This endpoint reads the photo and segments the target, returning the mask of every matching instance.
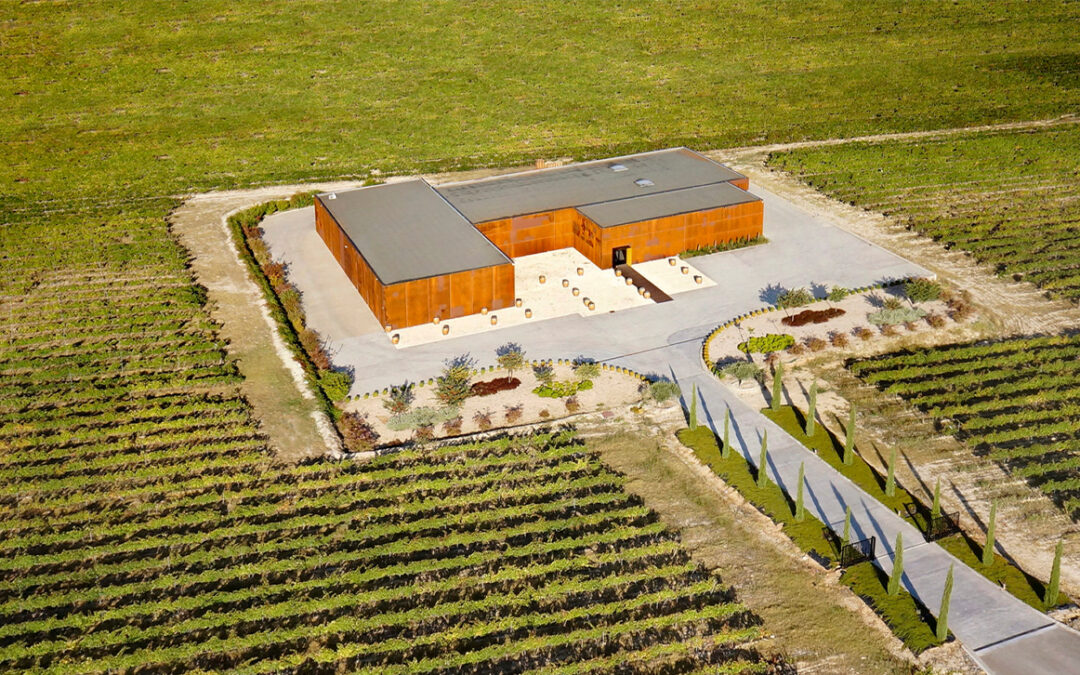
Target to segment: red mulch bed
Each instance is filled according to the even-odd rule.
[[[831,319],[844,315],[845,311],[838,308],[830,308],[823,310],[805,310],[794,315],[785,317],[780,321],[785,325],[795,327],[801,326],[812,323],[817,324],[823,323]]]
[[[476,382],[471,385],[471,395],[481,397],[495,394],[502,391],[512,390],[518,387],[521,383],[518,378],[497,378],[487,381]]]

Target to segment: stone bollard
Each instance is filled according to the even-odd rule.
[[[576,270],[577,275],[579,276],[583,276],[584,274],[584,270],[582,267],[578,267]]]
[[[538,277],[540,285],[541,284],[545,284],[546,282],[546,276],[542,274]]]
[[[575,298],[576,297],[580,295],[580,289],[576,287],[572,289],[572,294]]]
[[[516,298],[515,301],[515,307],[521,308],[523,304],[523,300],[520,298]]]
[[[695,275],[694,278],[694,282],[697,284],[702,284],[703,282],[703,277],[700,275]]]
[[[633,280],[630,278],[626,278],[625,281],[626,285],[631,286],[629,285],[633,285]]]
[[[669,258],[668,261],[670,266],[675,266],[677,263],[677,259],[673,257],[674,258]]]
[[[685,266],[684,266],[680,268],[680,270],[683,275],[687,275],[689,272],[689,267]]]
[[[450,329],[449,325],[443,325],[442,330],[442,334],[444,335],[448,335],[450,331]]]
[[[562,283],[561,281],[563,287],[569,287],[569,280],[567,279],[562,279]]]
[[[395,333],[391,336],[391,340],[392,344],[396,345],[399,344],[400,340],[400,335]]]
[[[495,325],[497,325],[497,315],[492,315],[490,319],[490,324],[494,326]]]
[[[527,308],[526,307],[524,314],[527,319],[532,317],[532,310]]]

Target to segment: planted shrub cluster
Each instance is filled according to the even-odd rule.
[[[593,382],[590,380],[568,381],[557,381],[553,380],[546,384],[543,384],[533,389],[533,393],[541,397],[554,398],[563,398],[571,396],[580,391],[588,390],[593,388]]]
[[[927,312],[921,308],[909,307],[900,307],[892,309],[883,309],[868,315],[868,320],[871,324],[879,326],[890,326],[904,324],[918,320],[926,316]]]
[[[838,308],[829,308],[822,310],[804,310],[794,315],[783,317],[781,323],[788,326],[796,327],[811,324],[820,324],[845,314],[845,310]]]
[[[737,347],[740,351],[747,353],[768,353],[782,351],[790,347],[795,344],[795,340],[793,336],[786,334],[769,334],[764,336],[757,336],[751,337],[746,341],[739,343]]]
[[[1060,335],[1019,338],[962,344],[900,352],[847,364],[852,373],[888,392],[898,394],[934,418],[944,430],[952,432],[976,451],[1000,462],[1011,474],[1022,477],[1052,498],[1075,519],[1080,517],[1080,411],[1075,404],[1080,392],[1080,335]]]

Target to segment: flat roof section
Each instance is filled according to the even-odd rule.
[[[581,213],[601,227],[610,227],[675,215],[758,201],[760,198],[729,183],[723,182],[699,187],[687,188],[577,207]]]
[[[320,201],[346,233],[374,273],[384,285],[510,263],[510,259],[504,254],[422,178],[319,195]]]
[[[744,177],[737,172],[686,148],[675,148],[583,163],[557,168],[536,170],[470,181],[440,185],[434,188],[474,224],[522,215],[603,202],[728,181]]]

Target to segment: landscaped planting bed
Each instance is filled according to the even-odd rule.
[[[848,363],[851,372],[887,392],[897,394],[935,419],[941,428],[968,444],[974,451],[1000,462],[1009,472],[1026,479],[1066,510],[1075,520],[1080,514],[1080,335],[1028,337],[960,344],[895,353]]]

